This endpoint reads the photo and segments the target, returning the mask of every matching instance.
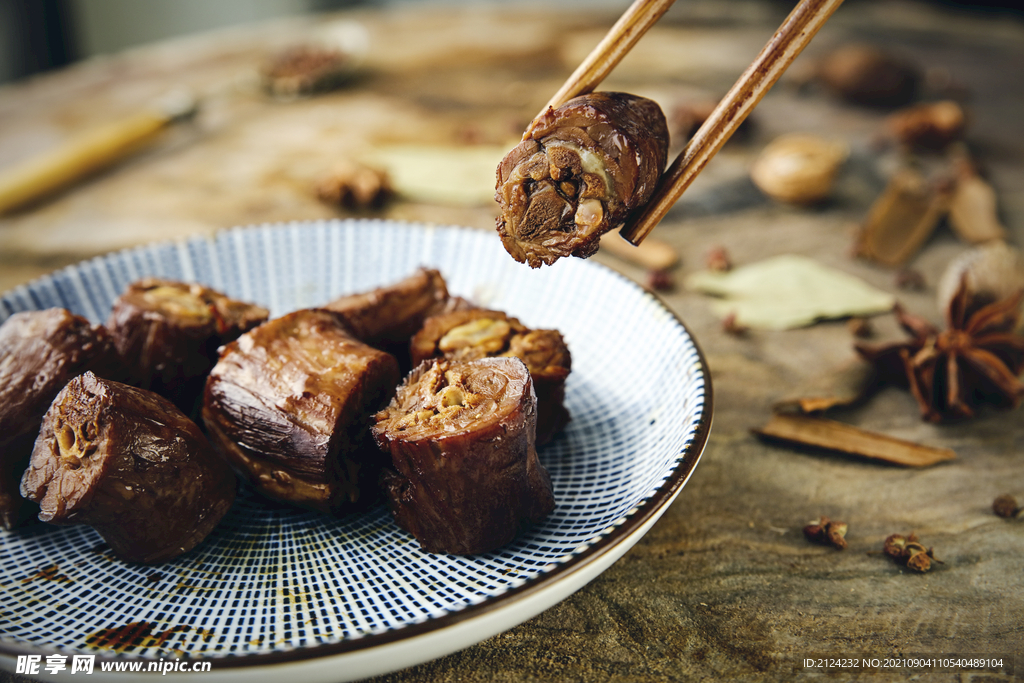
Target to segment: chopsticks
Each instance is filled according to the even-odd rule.
[[[801,0],[751,64],[741,76],[660,179],[654,194],[647,204],[627,221],[619,233],[629,242],[638,246],[660,221],[710,160],[735,131],[839,6],[843,0]],[[675,0],[635,0],[600,42],[545,106],[538,117],[551,108],[556,108],[574,97],[592,92],[669,8]],[[524,135],[524,139],[530,135],[532,124]]]
[[[675,0],[635,0],[632,4],[613,26],[602,40],[591,52],[563,85],[542,109],[538,117],[544,114],[550,108],[556,108],[573,98],[593,91],[635,45],[639,40],[660,18],[671,6]]]
[[[660,221],[710,160],[731,136],[843,1],[841,0],[801,0],[748,68],[741,76],[667,170],[661,177],[652,197],[620,230],[621,237],[638,246]]]

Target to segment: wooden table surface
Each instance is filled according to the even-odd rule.
[[[759,441],[748,432],[768,419],[772,403],[852,356],[852,336],[842,320],[789,331],[727,334],[704,296],[678,286],[661,296],[693,331],[710,364],[715,394],[714,428],[703,460],[682,495],[640,543],[590,585],[536,618],[463,651],[376,681],[538,681],[791,680],[801,675],[803,658],[905,655],[1015,657],[1015,676],[1024,677],[1024,524],[994,517],[990,502],[1001,492],[1024,498],[1024,411],[986,411],[970,422],[945,427],[924,423],[908,393],[889,389],[836,419],[907,439],[955,449],[956,461],[913,471]],[[177,86],[205,94],[198,117],[123,164],[29,209],[0,218],[0,289],[5,291],[61,266],[126,246],[215,232],[229,226],[354,215],[318,201],[312,186],[334,163],[396,145],[426,145],[463,152],[507,146],[616,18],[622,7],[583,11],[583,6],[403,4],[261,25],[154,45],[0,88],[0,169],[41,152],[77,131],[133,112]],[[909,309],[938,322],[935,282],[951,260],[969,248],[943,226],[910,264],[927,283],[922,292],[897,289],[894,271],[850,256],[853,238],[895,157],[874,144],[885,112],[847,105],[787,76],[755,111],[751,137],[728,144],[654,234],[681,253],[675,280],[702,268],[708,250],[723,245],[738,265],[785,253],[804,254],[895,294]],[[964,94],[971,115],[967,138],[996,190],[1012,244],[1024,244],[1024,24],[1018,16],[977,14],[912,2],[851,1],[840,9],[792,69],[797,75],[827,50],[852,40],[881,43],[922,65],[932,83]],[[760,49],[788,9],[775,3],[694,1],[675,6],[603,86],[648,95],[670,112],[678,103],[721,96]],[[253,73],[271,49],[305,38],[317,26],[340,20],[360,22],[369,32],[371,49],[359,75],[341,91],[291,102],[273,101],[254,87]],[[749,184],[749,164],[768,141],[785,132],[814,132],[846,140],[853,153],[832,202],[811,210],[768,201]],[[370,215],[493,229],[494,204],[403,198]],[[916,531],[945,563],[925,575],[909,573],[878,553],[887,534]],[[821,514],[847,521],[849,547],[841,552],[806,542],[801,528]],[[601,252],[594,258],[643,283],[643,269]],[[948,671],[926,675],[930,681],[1007,680]],[[881,335],[898,334],[888,314],[875,321]],[[900,680],[905,674],[874,672],[870,680]],[[853,681],[857,672],[838,672],[832,678]]]

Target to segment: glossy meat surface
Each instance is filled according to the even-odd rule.
[[[85,319],[60,307],[45,310],[20,312],[9,317],[0,328],[0,528],[13,528],[36,514],[37,508],[23,499],[19,492],[21,476],[28,464],[30,454],[43,417],[55,397],[70,379],[90,369],[104,377],[117,377],[121,374],[120,362],[110,336],[102,327],[92,325]]]
[[[501,209],[496,228],[508,253],[535,268],[566,256],[588,257],[597,251],[601,235],[622,225],[630,213],[649,199],[667,162],[669,136],[665,115],[654,101],[625,93],[600,92],[576,97],[557,109],[550,109],[532,124],[523,141],[508,153],[497,168],[496,198]]]
[[[207,381],[202,414],[214,445],[255,488],[270,498],[325,512],[340,513],[365,505],[374,498],[381,459],[368,440],[368,416],[387,403],[400,379],[396,359],[355,339],[338,314],[325,310],[303,309],[269,321],[227,345]]]
[[[98,378],[90,372],[72,379],[61,391],[46,414],[20,489],[25,496],[40,503],[40,520],[55,524],[86,524],[96,529],[118,557],[128,562],[153,563],[168,560],[192,549],[211,532],[235,500],[236,475],[214,452],[199,428],[169,401],[153,392]]]
[[[548,474],[540,462],[535,447],[535,402],[530,375],[523,362],[515,358],[491,358],[468,361],[437,360],[420,365],[409,375],[388,407],[376,415],[373,433],[379,447],[391,456],[391,468],[385,469],[382,479],[396,523],[414,536],[426,552],[468,554],[487,552],[506,544],[550,513],[555,504]]]
[[[451,312],[429,318],[421,329],[413,338],[411,349],[413,363],[418,364],[427,359],[438,357],[460,360],[507,356],[517,357],[524,361],[532,377],[537,400],[537,444],[547,443],[568,423],[570,416],[564,405],[565,383],[571,369],[571,354],[558,330],[533,330],[503,312],[485,309],[471,309]]]
[[[354,335],[369,345],[376,347],[398,343],[406,344],[427,317],[443,309],[449,295],[443,276],[436,270],[421,268],[412,275],[398,282],[366,292],[340,297],[327,304],[324,308],[339,313],[345,320]]]
[[[237,338],[241,334],[267,320],[268,312],[265,308],[237,300],[202,285],[154,278],[147,278],[131,284],[116,300],[106,324],[130,372],[132,384],[154,391],[171,399],[185,411],[191,411],[200,395],[205,377],[216,361],[218,347]]]

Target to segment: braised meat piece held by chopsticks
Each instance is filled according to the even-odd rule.
[[[103,327],[90,325],[89,321],[62,308],[14,313],[0,327],[0,528],[9,529],[34,516],[39,508],[21,496],[19,487],[44,415],[55,397],[70,379],[90,369],[104,377],[118,377],[121,371],[119,359],[111,339]]]
[[[502,356],[517,357],[524,361],[531,374],[537,399],[537,444],[547,443],[568,423],[570,416],[564,405],[565,383],[571,369],[571,354],[558,330],[533,330],[503,312],[478,308],[451,312],[428,318],[423,327],[413,338],[411,345],[413,365],[434,357],[462,360]]]
[[[268,311],[259,306],[234,299],[203,285],[155,278],[147,278],[131,284],[115,301],[106,324],[131,374],[131,384],[152,390],[170,399],[186,412],[192,412],[201,394],[206,375],[216,362],[218,347],[237,338],[241,334],[267,320]]]
[[[487,552],[510,542],[521,532],[551,513],[555,505],[549,476],[539,460],[535,446],[536,403],[529,371],[518,358],[490,358],[469,361],[437,360],[421,364],[407,378],[388,407],[376,415],[372,431],[379,446],[391,456],[392,469],[385,469],[382,478],[396,524],[412,533],[426,552],[468,554]]]
[[[168,560],[192,549],[211,532],[235,500],[236,478],[228,465],[215,454],[200,429],[168,400],[152,392],[101,379],[89,372],[72,379],[58,394],[45,417],[20,489],[25,496],[41,504],[40,519],[57,525],[86,524],[97,530],[118,557],[128,562],[153,563]]]
[[[207,381],[202,416],[214,445],[257,490],[273,499],[324,512],[338,513],[360,507],[373,499],[382,458],[369,439],[369,417],[388,402],[401,378],[396,359],[355,339],[337,313],[318,309],[303,309],[265,323],[225,346]]]
[[[643,205],[650,198],[667,162],[669,137],[665,115],[654,101],[627,93],[599,92],[575,97],[556,109],[550,109],[535,120],[519,145],[509,152],[498,166],[496,198],[501,210],[496,226],[506,249],[516,260],[537,268],[565,256],[589,257],[597,251],[601,235],[622,225],[631,211]]]

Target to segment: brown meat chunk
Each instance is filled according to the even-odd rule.
[[[565,383],[571,369],[571,354],[558,330],[533,330],[503,312],[484,309],[467,309],[430,317],[412,340],[411,353],[414,366],[429,358],[441,357],[458,360],[506,356],[517,357],[524,361],[531,374],[537,398],[537,444],[547,443],[568,423],[570,416],[564,405]]]
[[[113,337],[116,345],[131,373],[131,384],[157,392],[172,400],[186,412],[192,412],[200,396],[206,375],[216,362],[218,347],[237,338],[241,334],[267,320],[268,311],[260,306],[236,300],[203,285],[147,277],[130,285],[114,303],[106,325]]]
[[[488,552],[508,543],[528,527],[539,522],[553,510],[555,504],[549,477],[539,460],[534,443],[536,412],[531,377],[521,360],[513,358],[492,358],[467,361],[436,360],[418,366],[408,377],[389,406],[376,415],[373,433],[378,445],[390,455],[393,469],[384,469],[383,481],[396,523],[414,535],[426,552],[468,554]]]
[[[273,499],[324,512],[338,513],[371,503],[382,459],[368,440],[368,417],[388,401],[400,379],[396,359],[355,339],[338,315],[327,310],[303,309],[265,323],[226,346],[207,380],[202,416],[214,445],[257,490]]]
[[[120,362],[111,339],[104,328],[91,325],[86,319],[61,308],[53,308],[48,310],[19,312],[9,317],[0,328],[0,528],[10,529],[35,516],[39,507],[22,497],[19,491],[21,477],[27,466],[42,419],[53,400],[70,379],[90,369],[104,377],[119,377],[121,372]]]
[[[567,256],[588,257],[597,251],[601,235],[622,225],[631,212],[648,201],[667,162],[669,136],[665,115],[654,101],[625,93],[601,92],[576,97],[557,109],[550,109],[532,124],[523,141],[507,154],[497,169],[496,199],[501,207],[496,227],[506,249],[516,260],[537,267]]]
[[[357,338],[373,346],[380,346],[396,343],[406,343],[421,326],[425,318],[443,308],[449,297],[445,281],[439,271],[421,268],[411,276],[393,284],[365,292],[339,297],[323,307],[340,314]]]
[[[99,378],[90,372],[72,379],[56,398],[46,415],[21,486],[23,495],[41,504],[40,520],[59,525],[86,524],[97,530],[118,557],[128,562],[155,563],[171,559],[197,546],[212,530],[234,502],[237,480],[227,464],[216,455],[198,427],[168,400],[152,392]]]

